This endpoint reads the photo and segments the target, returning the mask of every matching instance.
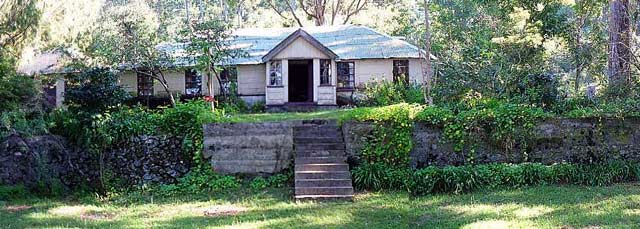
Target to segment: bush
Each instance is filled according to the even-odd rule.
[[[265,178],[261,177],[255,177],[250,183],[250,188],[255,191],[266,189],[269,185],[268,181]]]
[[[292,182],[293,178],[293,173],[289,172],[284,172],[286,173],[282,173],[273,175],[266,178],[261,177],[257,177],[251,180],[249,186],[252,190],[257,191],[262,190],[268,188],[280,188],[284,187],[288,185]]]
[[[156,194],[164,196],[191,194],[206,194],[226,190],[240,188],[241,181],[236,177],[217,174],[209,166],[201,166],[195,168],[179,180],[177,184],[160,185],[155,191]]]
[[[411,177],[411,169],[404,167],[393,166],[383,163],[375,163],[371,164],[364,164],[353,169],[352,173],[354,178],[353,181],[357,189],[382,190],[392,189],[407,190],[412,186],[412,180],[406,178]]]
[[[40,113],[33,114],[37,117],[30,117],[24,112],[20,110],[13,111],[9,111],[0,113],[0,139],[4,139],[14,132],[25,136],[29,136],[41,134],[44,134],[48,132],[45,121]]]
[[[214,122],[219,118],[224,115],[224,111],[219,109],[214,114],[203,100],[195,100],[185,103],[179,103],[173,108],[168,108],[158,111],[150,110],[140,107],[122,107],[112,108],[101,113],[92,114],[79,109],[54,111],[50,116],[51,132],[65,137],[77,146],[89,151],[96,161],[102,160],[111,146],[116,145],[140,135],[167,135],[182,139],[182,150],[192,161],[188,164],[197,166],[206,164],[201,158],[203,135],[202,124],[210,122]],[[99,188],[102,193],[106,190],[122,190],[130,187],[120,187],[117,181],[108,179],[104,176],[109,174],[108,171],[104,171],[100,180],[104,182]],[[107,170],[118,168],[103,168]]]
[[[29,192],[28,191],[24,186],[20,185],[12,186],[0,185],[0,201],[5,201],[17,199],[25,198],[29,196]]]
[[[372,163],[384,163],[402,166],[406,166],[409,160],[409,152],[413,146],[412,141],[411,132],[416,114],[424,108],[419,105],[414,105],[402,103],[394,105],[383,107],[357,110],[356,112],[352,113],[350,119],[367,122],[372,122],[376,124],[374,130],[369,135],[365,136],[367,140],[361,152],[361,155],[365,162]]]
[[[101,113],[113,107],[116,107],[124,103],[130,96],[118,83],[119,77],[113,72],[105,68],[93,68],[78,74],[73,74],[69,75],[65,95],[65,103],[72,109],[76,109],[90,113]]]
[[[432,166],[413,171],[407,168],[394,167],[382,164],[368,164],[357,167],[352,172],[356,188],[369,190],[404,189],[419,195],[434,193],[459,193],[482,189],[505,188],[519,188],[529,186],[552,184],[567,184],[599,186],[622,182],[638,181],[640,177],[640,164],[620,161],[592,164],[563,164],[545,165],[537,163],[511,164],[492,164],[469,166],[454,166],[438,167]]]
[[[363,98],[356,102],[360,106],[384,106],[402,103],[416,103],[421,104],[425,103],[422,89],[420,85],[412,84],[407,85],[402,82],[392,82],[383,80],[378,82],[372,82],[365,84],[363,91]]]

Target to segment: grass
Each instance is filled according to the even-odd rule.
[[[0,202],[0,224],[4,228],[43,228],[58,227],[102,228],[106,227],[147,228],[210,228],[225,227],[248,228],[442,228],[572,228],[593,227],[612,228],[640,226],[640,184],[624,184],[607,187],[554,186],[543,186],[503,191],[488,191],[457,195],[438,195],[414,197],[402,192],[359,193],[353,202],[296,202],[291,200],[291,189],[276,189],[260,192],[245,192],[240,190],[206,197],[186,196],[179,198],[155,198],[133,195],[102,200],[87,198],[79,200],[51,199],[28,199]]]
[[[238,123],[243,122],[261,122],[278,121],[299,120],[322,119],[340,119],[344,117],[354,111],[361,109],[371,109],[369,108],[354,108],[352,109],[341,109],[329,110],[310,112],[293,112],[271,113],[247,114],[241,114],[233,115],[223,120],[222,122]]]

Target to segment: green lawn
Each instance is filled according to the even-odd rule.
[[[229,122],[233,123],[244,122],[259,122],[276,121],[299,120],[322,119],[340,119],[344,116],[355,110],[360,109],[371,109],[369,108],[356,108],[352,109],[340,109],[319,111],[309,112],[293,112],[271,113],[245,114],[241,114],[233,115],[223,120],[223,122]]]
[[[313,228],[337,227],[344,228],[518,228],[526,227],[547,228],[566,228],[601,227],[605,228],[640,227],[640,184],[626,184],[608,187],[544,186],[515,190],[473,193],[460,195],[437,195],[414,198],[403,192],[364,193],[358,194],[353,202],[296,202],[291,200],[290,189],[278,189],[257,193],[243,193],[239,191],[207,197],[183,197],[179,199],[162,199],[147,197],[125,197],[100,200],[90,198],[83,200],[37,199],[0,202],[0,224],[2,228],[49,227],[126,227],[133,228],[166,227],[180,228],[185,227],[288,228],[292,227]]]

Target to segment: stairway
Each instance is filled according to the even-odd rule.
[[[345,146],[341,130],[336,121],[328,120],[311,120],[309,121],[303,121],[303,125],[294,127],[293,131],[295,152],[295,198],[298,200],[308,199],[327,200],[350,200],[353,196],[353,189],[349,166],[346,162]]]

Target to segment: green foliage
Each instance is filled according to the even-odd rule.
[[[31,136],[40,134],[44,134],[48,132],[46,124],[41,114],[42,113],[36,113],[29,116],[24,112],[20,110],[12,111],[4,112],[0,113],[0,139],[3,139],[9,135],[13,133],[17,133],[24,136]]]
[[[524,105],[507,103],[494,100],[477,100],[473,99],[460,104],[455,109],[459,111],[453,116],[454,112],[445,108],[430,108],[424,110],[416,116],[418,121],[422,121],[444,127],[444,134],[446,139],[454,144],[454,150],[459,151],[468,150],[472,150],[478,135],[482,134],[486,134],[492,142],[506,150],[511,150],[517,146],[525,150],[532,130],[532,129],[539,120],[548,115],[540,108]]]
[[[394,166],[383,163],[375,163],[371,164],[364,164],[355,168],[352,171],[354,186],[359,189],[378,190],[387,190],[391,189],[406,190],[413,186],[413,180],[407,178],[412,176],[412,171],[408,167]]]
[[[206,194],[233,189],[240,187],[241,183],[238,178],[231,176],[220,175],[216,173],[208,166],[198,166],[190,171],[190,172],[180,179],[177,184],[162,185],[153,191],[160,196],[175,196],[187,194]]]
[[[367,140],[361,152],[362,159],[369,163],[386,163],[392,165],[407,165],[409,158],[409,153],[413,146],[412,142],[411,133],[415,116],[423,107],[419,105],[413,105],[403,103],[384,107],[369,109],[357,110],[351,114],[351,118],[359,121],[372,122],[376,125],[371,134],[366,136]]]
[[[570,118],[586,118],[609,117],[621,118],[628,117],[640,117],[640,96],[633,94],[625,98],[612,99],[592,100],[582,97],[575,98],[564,100],[554,108],[554,112],[560,116]]]
[[[65,103],[72,110],[76,112],[85,112],[91,114],[101,113],[120,105],[129,98],[129,94],[118,84],[119,76],[105,68],[94,68],[82,72],[81,74],[72,74],[67,77],[68,82],[65,94]]]
[[[30,194],[26,188],[24,186],[20,185],[11,186],[5,185],[0,185],[0,201],[4,201],[16,199],[20,199],[25,198],[30,196]]]
[[[53,133],[64,136],[73,143],[90,151],[98,160],[111,146],[119,144],[133,137],[141,135],[165,135],[182,138],[182,151],[192,160],[190,164],[197,166],[207,164],[202,159],[201,153],[203,137],[202,124],[210,122],[214,122],[224,114],[223,110],[217,108],[216,113],[212,112],[203,100],[193,100],[187,103],[179,103],[173,108],[169,108],[159,111],[146,110],[140,107],[133,108],[121,107],[97,114],[89,114],[83,111],[74,112],[70,110],[58,110],[51,114],[49,119],[51,123],[50,129]],[[109,187],[118,185],[117,181],[104,176],[102,188],[106,190],[115,190],[128,187]],[[103,171],[103,175],[108,174],[108,171]]]
[[[481,165],[437,167],[433,166],[413,171],[405,167],[394,167],[381,164],[370,164],[359,166],[352,171],[355,186],[360,189],[375,190],[408,190],[414,194],[421,195],[433,193],[462,193],[481,189],[512,188],[550,184],[569,184],[595,186],[609,185],[614,183],[638,181],[640,177],[640,164],[620,161],[615,161],[606,163],[586,164],[561,164],[545,165],[537,163],[511,164],[487,164]]]
[[[403,82],[394,82],[384,80],[377,82],[372,82],[366,83],[362,92],[364,94],[362,98],[357,101],[357,104],[361,106],[384,106],[402,103],[416,103],[423,104],[424,102],[423,92],[420,85],[412,84],[407,85]]]
[[[5,0],[0,3],[0,66],[4,56],[8,56],[10,55],[17,56],[21,55],[22,47],[27,39],[34,34],[41,17],[41,13],[39,9],[37,0]],[[0,67],[0,79],[3,74],[1,66]]]
[[[39,91],[36,86],[36,81],[31,78],[27,76],[10,73],[6,73],[6,75],[0,75],[0,112],[19,109],[21,106],[26,104],[30,101],[35,97],[40,95]]]
[[[265,178],[261,177],[257,177],[251,180],[249,186],[252,190],[257,191],[263,190],[267,188],[279,188],[286,187],[292,182],[293,178],[293,174],[290,172],[286,172],[284,173],[276,174]]]
[[[249,112],[252,113],[264,113],[266,110],[266,104],[264,102],[260,101],[255,103],[250,107]]]
[[[526,150],[534,126],[541,119],[548,116],[541,108],[524,105],[507,103],[495,100],[472,99],[457,105],[453,109],[435,106],[428,107],[403,103],[384,107],[364,109],[356,109],[343,116],[343,120],[354,120],[366,122],[371,122],[375,124],[372,133],[366,136],[367,140],[360,154],[363,160],[368,163],[385,163],[393,165],[405,165],[408,161],[409,153],[413,146],[411,131],[415,121],[428,123],[443,128],[445,139],[454,145],[454,150],[468,153],[469,162],[473,164],[473,152],[478,136],[487,136],[489,141],[505,150],[510,151],[516,148]]]
[[[261,177],[257,177],[253,179],[252,179],[249,185],[249,186],[252,190],[257,191],[261,190],[266,189],[269,185],[268,181],[265,178]]]

